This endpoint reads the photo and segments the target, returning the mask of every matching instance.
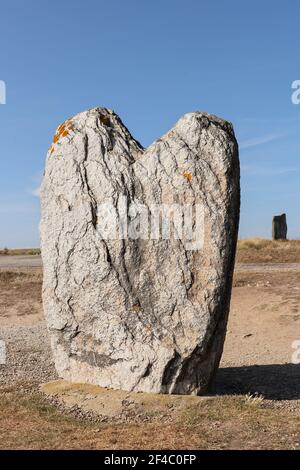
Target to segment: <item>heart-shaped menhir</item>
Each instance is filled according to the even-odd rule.
[[[206,392],[218,366],[223,348],[230,301],[239,216],[240,193],[238,148],[231,124],[207,113],[194,112],[184,115],[169,132],[145,149],[135,140],[113,111],[103,108],[97,108],[79,114],[59,127],[47,156],[46,169],[41,191],[42,216],[40,228],[44,275],[43,301],[57,372],[64,379],[126,390],[162,393],[197,394]]]

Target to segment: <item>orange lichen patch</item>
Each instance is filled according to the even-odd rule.
[[[187,181],[191,181],[192,179],[192,174],[190,172],[184,171],[183,173],[183,177],[187,179]]]
[[[61,137],[63,138],[69,135],[70,133],[74,128],[73,123],[70,121],[66,121],[65,123],[61,124],[58,128],[56,133],[53,138],[53,143],[55,144],[59,141]]]
[[[70,121],[66,121],[66,122],[62,124],[58,127],[57,134],[63,136],[65,132],[69,133],[74,127],[72,122]]]
[[[50,150],[49,148],[50,156],[54,151],[54,147],[52,147],[54,146],[50,147]]]
[[[65,121],[65,122],[61,124],[58,128],[58,132],[61,133],[67,128],[65,127],[69,127],[72,126],[72,122],[70,121]]]
[[[57,133],[60,133],[64,131],[66,126],[64,122],[63,124],[62,124],[59,126],[57,131],[59,132]]]

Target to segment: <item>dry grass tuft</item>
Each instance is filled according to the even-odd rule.
[[[298,447],[300,438],[299,418],[293,414],[263,407],[260,399],[244,396],[221,396],[202,400],[179,413],[175,422],[169,423],[164,422],[150,423],[107,424],[95,423],[63,414],[54,407],[45,403],[40,396],[34,394],[29,397],[15,390],[0,390],[0,419],[2,424],[0,430],[0,449],[7,449],[293,449]]]
[[[5,284],[5,283],[10,284],[14,284],[14,283],[18,284],[22,283],[35,282],[40,284],[42,281],[42,272],[40,268],[24,270],[16,268],[10,269],[0,269],[0,283]]]
[[[251,239],[242,239],[238,241],[238,248],[239,250],[248,249],[254,249],[258,250],[263,248],[270,247],[274,242],[272,240],[260,238],[253,238]]]
[[[18,249],[14,249],[2,248],[4,249],[0,249],[0,256],[4,256],[3,255],[8,256],[23,255],[21,256],[28,255],[39,255],[41,254],[41,250],[38,248]]]
[[[268,262],[275,263],[300,263],[300,240],[274,241],[269,239],[257,238],[253,238],[251,239],[243,239],[238,241],[237,252],[237,262],[244,263],[261,263],[259,262],[268,263]]]

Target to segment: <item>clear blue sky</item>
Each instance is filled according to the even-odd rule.
[[[270,237],[272,214],[287,212],[290,237],[300,237],[300,159],[300,107],[291,103],[291,83],[300,78],[299,35],[300,2],[296,0],[285,1],[267,0],[238,1],[168,0],[0,0],[1,25],[0,32],[0,79],[7,83],[7,105],[0,105],[0,153],[1,157],[0,180],[0,247],[23,247],[38,246],[39,199],[35,194],[40,181],[47,149],[57,125],[72,115],[95,106],[111,107],[117,112],[136,138],[146,146],[170,128],[182,114],[196,110],[204,110],[232,121],[239,141],[242,172],[242,200],[240,237],[261,236]]]

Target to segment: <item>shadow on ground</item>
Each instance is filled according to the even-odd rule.
[[[242,394],[248,393],[255,394],[259,394],[263,395],[265,399],[278,400],[296,400],[300,399],[300,365],[286,364],[276,364],[272,365],[261,365],[221,368],[218,372],[212,392],[217,395]]]

